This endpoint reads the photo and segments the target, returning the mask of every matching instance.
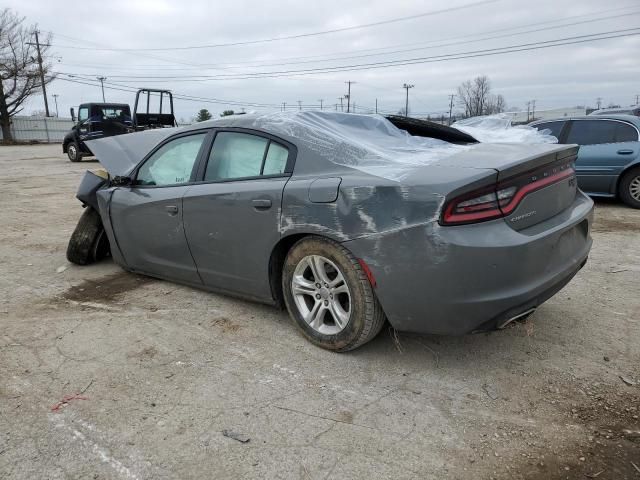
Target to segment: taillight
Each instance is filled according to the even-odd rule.
[[[574,176],[575,172],[571,164],[565,164],[560,166],[555,166],[550,171],[530,173],[498,184],[496,189],[487,190],[486,188],[457,197],[448,202],[444,208],[441,220],[442,225],[456,225],[481,222],[502,217],[513,212],[526,195],[549,185],[570,177]]]

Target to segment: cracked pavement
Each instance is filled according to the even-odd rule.
[[[591,260],[572,282],[527,320],[500,332],[455,338],[396,334],[385,328],[377,339],[354,352],[339,355],[319,349],[305,341],[282,310],[125,273],[109,260],[89,267],[70,266],[65,258],[66,243],[83,209],[73,195],[85,168],[97,168],[97,162],[69,163],[62,154],[60,145],[0,147],[0,222],[0,479],[88,479],[266,478],[270,479],[417,478],[573,479],[600,473],[598,479],[640,478],[631,461],[640,466],[640,443],[626,432],[640,430],[640,297],[637,287],[640,269],[640,213],[613,202],[598,202]],[[245,443],[222,434],[223,429],[250,440]],[[619,375],[636,382],[628,386]]]

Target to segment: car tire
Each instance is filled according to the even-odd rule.
[[[78,144],[75,142],[70,142],[67,146],[67,153],[68,157],[71,162],[77,162],[81,161],[81,157],[82,158]]]
[[[385,315],[377,299],[367,275],[359,262],[346,248],[331,240],[322,237],[308,236],[297,242],[288,253],[283,266],[282,285],[285,303],[291,318],[308,340],[325,349],[341,352],[355,349],[373,339],[380,331],[385,321]]]
[[[79,265],[86,265],[98,261],[110,254],[109,243],[98,212],[91,207],[87,207],[83,213],[69,241],[66,255],[68,260],[73,263]]]
[[[634,168],[624,174],[620,181],[619,188],[619,194],[620,198],[624,203],[633,208],[640,209],[640,168]]]

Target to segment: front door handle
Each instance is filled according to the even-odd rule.
[[[253,199],[252,202],[253,207],[257,209],[264,210],[271,208],[272,204],[271,200],[269,199]]]
[[[633,154],[633,150],[629,149],[622,149],[617,151],[618,154],[625,155]]]
[[[179,210],[177,206],[166,206],[165,208],[169,215],[171,216],[175,216],[178,212]]]

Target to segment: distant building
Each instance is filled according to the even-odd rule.
[[[535,110],[535,119],[534,119],[531,112],[524,111],[512,112],[505,112],[505,114],[511,116],[513,124],[522,124],[534,121],[535,120],[544,120],[567,117],[583,116],[587,114],[587,108],[557,108],[555,109]]]

